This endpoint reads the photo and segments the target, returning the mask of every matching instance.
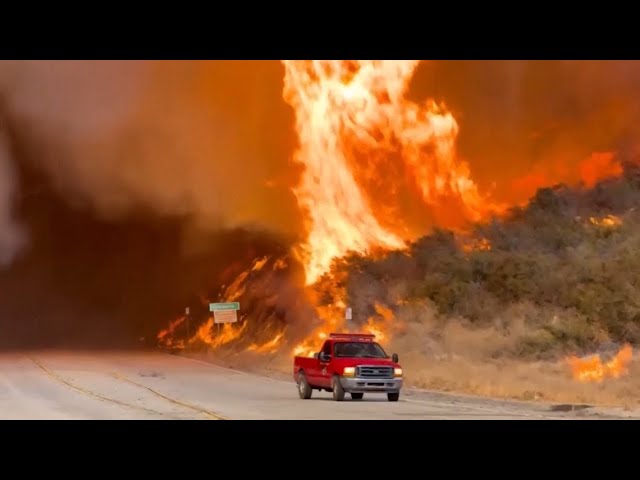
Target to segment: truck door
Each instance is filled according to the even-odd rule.
[[[321,386],[322,380],[321,372],[322,366],[321,368],[319,357],[319,353],[324,352],[326,348],[328,341],[325,341],[321,350],[315,356],[313,360],[307,365],[306,370],[307,378],[310,384],[314,386]]]
[[[330,356],[329,362],[319,360],[318,384],[319,386],[328,388],[331,387],[331,378],[332,374],[331,363],[333,359],[332,342],[326,341],[322,348],[321,352]]]

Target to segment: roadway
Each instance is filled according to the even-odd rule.
[[[531,419],[640,418],[620,409],[583,408],[567,411],[550,404],[501,400],[406,389],[398,402],[388,402],[384,395],[366,395],[363,401],[351,401],[348,395],[344,402],[334,402],[329,393],[314,391],[311,400],[299,400],[294,381],[233,370],[195,359],[155,352],[37,352],[33,353],[0,355],[0,419],[201,419],[205,420],[280,419]]]

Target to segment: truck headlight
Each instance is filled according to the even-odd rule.
[[[402,368],[394,368],[394,377],[401,377],[403,376],[403,372]]]
[[[345,367],[343,370],[343,376],[348,377],[354,377],[355,375],[355,367]]]

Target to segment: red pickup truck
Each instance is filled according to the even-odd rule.
[[[332,392],[334,400],[342,401],[348,392],[353,400],[359,400],[363,398],[364,393],[373,392],[386,393],[389,401],[398,401],[403,382],[403,373],[396,353],[389,357],[381,346],[375,340],[375,336],[370,334],[342,334],[332,333],[325,342],[321,350],[312,357],[294,357],[293,375],[297,385],[300,398],[309,400],[313,390]]]

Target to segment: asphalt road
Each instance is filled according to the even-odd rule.
[[[558,406],[540,403],[507,401],[406,389],[398,402],[387,402],[385,395],[367,395],[360,401],[334,402],[329,394],[315,392],[310,400],[299,400],[294,382],[227,369],[197,360],[156,352],[127,353],[117,352],[86,353],[38,352],[39,353],[0,355],[0,419],[219,419],[239,420],[244,419],[501,419],[632,418],[630,413],[619,409],[600,409],[590,408],[559,412]]]

